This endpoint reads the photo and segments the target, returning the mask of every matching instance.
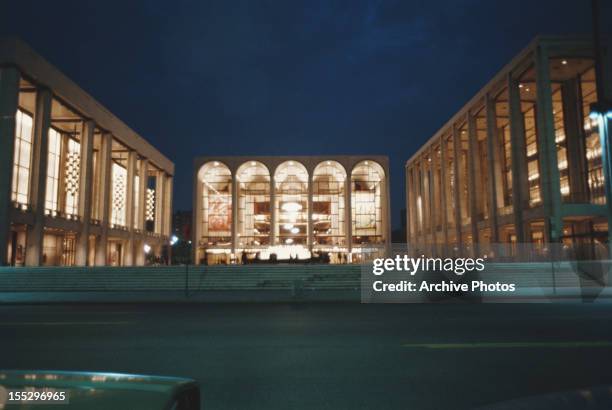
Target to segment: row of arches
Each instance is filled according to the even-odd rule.
[[[235,248],[240,249],[259,249],[275,245],[289,245],[319,247],[346,247],[349,240],[353,245],[370,244],[380,245],[385,242],[387,217],[386,212],[386,176],[383,167],[378,162],[366,160],[357,163],[348,175],[346,169],[338,161],[328,160],[316,164],[311,175],[300,161],[288,160],[278,165],[272,174],[266,165],[259,161],[249,161],[241,164],[233,175],[228,166],[220,161],[207,162],[198,170],[199,232],[199,246],[203,249]],[[309,226],[313,230],[309,236]]]

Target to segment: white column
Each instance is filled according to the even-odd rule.
[[[32,160],[30,186],[30,204],[34,214],[34,221],[33,225],[28,226],[27,238],[26,263],[27,266],[39,266],[42,262],[42,253],[45,215],[46,182],[47,174],[48,150],[48,133],[50,125],[52,93],[47,88],[38,88],[36,98],[36,106],[34,119]]]
[[[522,114],[518,83],[510,73],[507,79],[507,84],[509,99],[508,105],[509,109],[511,140],[512,182],[512,194],[514,225],[517,243],[524,243],[526,240],[525,225],[523,218],[523,212],[526,202],[529,197],[527,179],[527,169],[525,144],[523,118]]]
[[[140,163],[139,174],[139,189],[138,193],[139,197],[139,202],[138,215],[134,216],[137,218],[137,226],[141,233],[141,237],[144,237],[146,229],[146,203],[148,183],[148,159],[142,158]],[[143,247],[143,243],[138,242],[133,249],[135,254],[134,258],[136,266],[143,266],[145,263],[145,256]]]
[[[276,210],[276,190],[275,183],[274,174],[270,174],[270,213],[271,217],[270,222],[270,246],[276,245],[276,235],[275,231],[276,227],[276,217],[277,219]]]
[[[536,98],[536,118],[540,167],[540,186],[545,212],[548,216],[547,221],[548,228],[547,233],[549,242],[557,242],[562,233],[560,178],[558,166],[554,127],[554,119],[552,111],[552,92],[550,80],[548,52],[541,44],[536,51],[535,60],[537,97]]]
[[[13,168],[13,161],[16,114],[18,105],[19,83],[20,75],[17,69],[12,67],[0,68],[0,145],[3,149],[0,149],[0,225],[1,229],[0,236],[0,265],[6,265],[10,262],[8,259],[8,246],[10,231],[10,216],[12,205],[11,195]]]
[[[346,240],[346,244],[347,254],[350,254],[352,251],[352,189],[351,174],[349,169],[349,173],[345,181],[345,224]],[[347,261],[351,259],[347,259]]]
[[[135,216],[134,201],[134,180],[136,172],[137,153],[131,150],[128,154],[127,169],[127,184],[126,188],[127,193],[126,200],[126,224],[129,231],[129,236],[127,243],[124,261],[126,266],[133,266],[135,261],[134,254],[134,220]]]
[[[313,210],[313,191],[314,193],[313,184],[313,174],[314,170],[308,174],[308,193],[307,204],[308,208],[307,217],[307,243],[309,251],[312,253],[314,241],[314,237]]]
[[[91,120],[82,121],[82,126],[80,146],[80,172],[78,193],[79,209],[78,211],[81,218],[81,232],[78,234],[75,259],[78,266],[86,266],[89,252],[89,237],[91,217],[93,178],[93,154],[94,132],[95,124]]]
[[[100,184],[100,202],[101,200],[100,213],[101,220],[100,227],[100,236],[96,242],[95,266],[105,266],[107,262],[108,233],[110,220],[110,202],[112,186],[111,163],[112,165],[112,135],[108,133],[102,134],[100,156],[100,180],[95,182]]]
[[[499,243],[499,230],[497,218],[498,212],[498,208],[503,202],[503,188],[501,170],[501,164],[499,138],[497,134],[495,103],[491,96],[487,93],[485,100],[487,142],[488,180],[488,185],[489,196],[487,200],[489,204],[489,222],[491,230],[491,243]]]

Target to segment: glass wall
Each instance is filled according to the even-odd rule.
[[[459,150],[458,154],[459,166],[459,194],[461,217],[461,223],[463,226],[468,225],[471,221],[471,213],[469,197],[469,171],[468,164],[469,156],[468,152],[469,146],[467,127],[464,123],[459,129]]]
[[[602,155],[602,150],[597,121],[589,117],[590,109],[590,105],[597,101],[597,95],[595,81],[595,73],[594,68],[588,68],[580,77],[580,87],[582,107],[582,113],[585,142],[585,151],[587,166],[587,177],[590,202],[594,204],[605,204],[605,183],[603,174]]]
[[[378,163],[371,161],[362,161],[354,167],[351,174],[352,224],[352,241],[354,245],[369,244],[380,244],[384,243],[384,230],[383,201],[385,197],[384,193],[386,190],[386,180],[384,170]],[[416,199],[419,203],[420,196]]]
[[[499,151],[501,178],[501,187],[495,187],[503,192],[501,196],[503,203],[499,207],[499,215],[506,215],[512,213],[513,188],[512,181],[512,144],[509,115],[508,92],[507,87],[495,98],[495,111],[497,135]]]
[[[55,216],[59,210],[59,205],[58,201],[59,195],[59,176],[61,152],[61,135],[55,128],[50,128],[48,134],[48,142],[47,175],[46,184],[45,207],[45,213]]]
[[[270,192],[270,174],[267,167],[260,162],[256,161],[251,161],[240,166],[237,172],[238,192],[238,245],[241,247],[257,247],[270,244],[271,223]]]
[[[478,214],[477,220],[486,220],[489,216],[489,159],[487,141],[487,126],[486,111],[484,107],[476,113],[475,124],[476,122],[476,150],[477,152],[475,160],[477,161],[477,172],[475,172],[475,185],[474,193],[477,200],[476,207]]]
[[[455,174],[455,154],[452,135],[445,136],[446,163],[444,164],[446,173],[446,178],[444,182],[444,188],[446,192],[446,211],[447,224],[449,228],[454,228],[456,223],[455,218],[455,213],[454,211],[456,202],[455,191],[455,185],[456,181]]]
[[[307,244],[308,218],[308,173],[305,167],[301,163],[294,161],[286,161],[278,166],[274,175],[275,187],[275,204],[276,218],[275,235],[279,244]]]
[[[199,181],[201,185],[201,200],[200,204],[201,218],[201,238],[205,246],[231,246],[232,224],[232,177],[231,172],[227,166],[216,161],[205,164],[200,170],[198,174]]]
[[[346,172],[342,165],[335,161],[326,161],[316,167],[313,174],[313,201],[312,220],[314,235],[314,245],[328,245],[333,246],[346,244],[345,215],[345,194]]]
[[[530,207],[535,207],[541,205],[540,176],[539,153],[539,144],[537,131],[536,112],[536,89],[534,68],[532,68],[523,74],[518,85],[520,96],[521,109],[523,117],[523,123],[525,146],[525,153],[527,160],[527,169],[528,189],[529,195],[528,202]]]
[[[31,115],[19,109],[16,114],[14,150],[12,185],[12,201],[25,206],[29,205],[29,186],[32,149],[32,135],[33,119]]]

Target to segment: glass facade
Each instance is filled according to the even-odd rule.
[[[385,175],[384,171],[380,165],[371,161],[362,161],[354,167],[351,174],[352,218],[352,242],[354,245],[371,244],[383,244],[385,240],[383,231],[384,227],[383,218],[383,191],[386,189],[385,184]]]
[[[597,121],[589,117],[590,109],[590,105],[597,101],[597,95],[595,81],[595,73],[594,68],[590,68],[580,76],[581,107],[582,109],[583,126],[585,141],[585,152],[587,167],[587,176],[589,196],[589,201],[594,204],[605,204],[605,184],[603,172],[602,155],[602,150]]]
[[[512,66],[507,66],[476,96],[406,164],[409,201],[409,240],[426,246],[441,242],[437,230],[439,219],[437,205],[446,202],[446,243],[475,243],[471,251],[485,252],[487,244],[497,241],[507,243],[534,242],[540,245],[548,241],[559,241],[568,246],[585,243],[600,247],[609,241],[607,229],[606,186],[611,183],[603,178],[602,145],[597,121],[590,117],[592,104],[598,102],[594,65],[589,44],[585,43],[579,52],[573,45],[563,49],[562,41],[541,39],[533,43]],[[438,155],[430,156],[440,145],[444,151],[442,158],[445,163],[444,202],[438,200],[438,192],[434,189],[432,202],[429,186],[432,174],[436,180]],[[460,229],[451,220],[460,207]],[[432,222],[436,229],[429,231]]]
[[[227,166],[219,162],[215,161],[207,164],[202,167],[199,174],[199,179],[201,186],[201,240],[208,246],[223,246],[227,247],[231,246],[232,230],[232,174]]]
[[[239,246],[249,248],[258,248],[270,244],[271,226],[271,219],[270,196],[271,189],[270,184],[270,173],[267,167],[259,161],[250,161],[240,166],[237,172],[238,186],[238,224]]]
[[[196,263],[218,264],[247,263],[263,261],[314,260],[332,264],[356,262],[370,256],[373,251],[380,252],[388,241],[388,194],[384,169],[378,162],[344,157],[333,159],[310,157],[283,158],[279,160],[273,157],[256,157],[250,160],[237,157],[226,157],[218,159],[203,160],[196,173],[197,181],[195,194],[197,211],[194,224],[197,245],[194,251]]]
[[[18,204],[26,206],[29,204],[30,171],[32,156],[32,134],[33,120],[32,116],[21,110],[18,110],[16,115],[15,128],[15,137],[13,163],[12,197],[12,201]]]
[[[59,175],[60,167],[61,145],[61,134],[56,130],[50,127],[48,135],[49,141],[48,145],[47,174],[45,204],[46,213],[54,215],[59,211]]]
[[[347,175],[345,170],[340,163],[333,161],[326,161],[317,166],[314,171],[313,180],[313,208],[312,212],[314,239],[314,244],[324,246],[346,246],[345,216],[345,188]]]
[[[275,226],[275,236],[279,244],[296,245],[306,245],[308,236],[308,192],[309,179],[308,172],[304,165],[296,161],[286,161],[278,166],[274,175],[276,199],[274,204],[277,217],[277,222]]]

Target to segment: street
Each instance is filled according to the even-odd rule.
[[[463,409],[533,395],[612,383],[612,305],[546,304],[511,304],[367,305],[339,304],[298,304],[62,305],[0,306],[0,367],[8,369],[53,369],[122,372],[191,377],[200,382],[205,409]]]

